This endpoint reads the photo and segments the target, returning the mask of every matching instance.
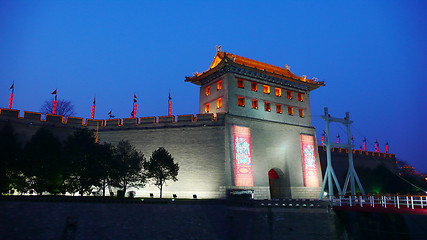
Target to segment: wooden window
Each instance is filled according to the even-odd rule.
[[[210,86],[207,86],[205,90],[205,95],[208,96],[210,95]]]
[[[265,102],[264,107],[265,105],[265,111],[269,111],[270,113],[271,109],[271,104],[269,102]]]
[[[282,105],[278,104],[276,104],[276,112],[281,114],[282,112]]]
[[[299,109],[299,117],[304,117],[304,109]]]
[[[205,112],[208,113],[209,111],[209,103],[205,104]]]
[[[222,80],[219,80],[217,83],[217,90],[221,90],[222,88]]]
[[[298,93],[298,101],[301,101],[302,103],[303,99],[303,94],[302,93]]]
[[[287,97],[288,99],[292,99],[292,91],[288,90],[287,91]]]
[[[216,102],[217,104],[217,109],[218,109],[222,107],[222,98],[218,98]]]
[[[281,92],[281,88],[275,88],[275,95],[279,97],[281,97],[282,93]]]
[[[293,107],[288,107],[288,114],[292,116],[294,113]]]
[[[251,90],[257,92],[258,90],[258,84],[254,82],[251,82]]]
[[[238,88],[244,88],[244,80],[242,79],[237,79],[237,84]]]
[[[264,90],[265,95],[266,94],[270,94],[270,86],[266,85],[263,86]]]
[[[245,107],[245,98],[241,97],[238,97],[238,106]]]
[[[252,100],[252,108],[254,109],[258,109],[258,100]]]

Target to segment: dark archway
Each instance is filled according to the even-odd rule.
[[[270,194],[271,199],[277,199],[281,198],[281,188],[280,179],[279,175],[275,169],[271,169],[268,173],[269,180]]]
[[[289,174],[285,175],[281,169],[279,168],[271,168],[268,173],[270,192],[270,198],[273,199],[278,199],[291,198],[291,190],[289,182]]]

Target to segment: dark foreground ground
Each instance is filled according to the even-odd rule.
[[[245,239],[426,239],[427,216],[384,215],[384,213],[359,213],[342,211],[334,212],[328,202],[293,200],[252,201],[200,200],[187,200],[129,199],[108,199],[85,197],[0,197],[0,239],[33,239],[37,240],[84,239]],[[414,227],[407,227],[412,224],[418,226]]]

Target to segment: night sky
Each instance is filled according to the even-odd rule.
[[[325,81],[326,86],[311,92],[311,108],[318,139],[324,130],[324,123],[321,117],[324,107],[329,107],[330,114],[335,117],[344,117],[347,110],[354,122],[352,130],[357,150],[366,136],[368,150],[373,151],[373,143],[378,139],[381,151],[385,151],[384,146],[388,140],[390,152],[396,154],[397,158],[408,162],[421,172],[427,172],[426,153],[422,150],[426,145],[427,96],[426,92],[427,62],[427,1],[354,1],[347,3],[320,1],[218,1],[204,2],[194,1],[152,3],[156,1],[50,1],[0,1],[0,107],[8,108],[11,83],[15,82],[15,96],[13,108],[25,111],[38,111],[45,100],[51,97],[51,92],[58,88],[58,97],[72,101],[78,117],[89,118],[94,94],[97,100],[95,118],[104,120],[111,109],[118,118],[127,118],[132,110],[133,94],[138,96],[138,117],[167,115],[168,94],[171,90],[174,115],[197,114],[199,86],[184,82],[185,76],[207,70],[215,55],[215,45],[221,45],[224,51],[281,67],[290,66],[293,73]],[[332,123],[332,139],[339,133],[344,142],[345,127]]]

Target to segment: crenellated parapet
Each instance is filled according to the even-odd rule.
[[[110,119],[87,119],[76,117],[66,117],[58,115],[46,114],[45,115],[35,112],[24,111],[21,118],[19,110],[0,108],[0,123],[9,122],[13,124],[18,124],[40,126],[46,126],[72,128],[79,128],[84,127],[93,128],[97,128],[101,131],[106,130],[119,130],[145,128],[157,128],[178,127],[209,126],[222,125],[224,122],[225,114],[218,114],[215,116],[211,114],[183,115],[173,116],[146,117],[136,118]]]

